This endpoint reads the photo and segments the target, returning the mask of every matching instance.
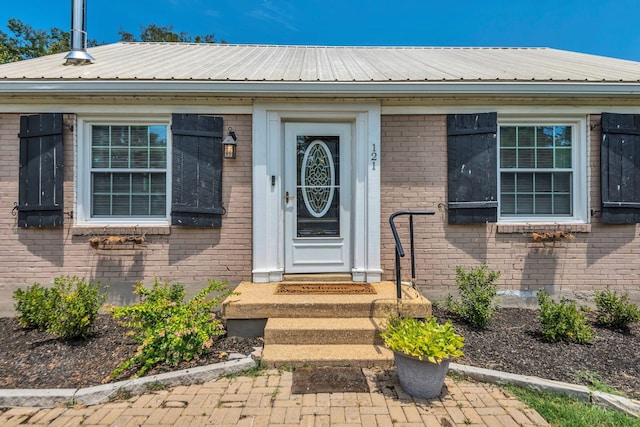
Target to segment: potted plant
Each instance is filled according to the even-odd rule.
[[[424,320],[409,318],[394,317],[388,320],[386,327],[380,334],[386,346],[394,352],[394,358],[401,386],[406,393],[415,397],[431,399],[440,395],[451,358],[463,356],[462,348],[464,344],[464,338],[456,333],[451,323],[438,324],[435,318],[431,317]]]

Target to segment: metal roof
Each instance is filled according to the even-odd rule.
[[[86,65],[64,65],[64,53],[8,64],[0,65],[0,82],[33,80],[82,81],[136,81],[280,82],[402,83],[423,82],[561,82],[640,83],[640,63],[624,60],[546,48],[377,47],[286,46],[161,43],[117,43],[88,49],[96,62]]]

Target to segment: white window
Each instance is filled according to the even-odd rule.
[[[170,129],[168,120],[141,119],[135,121],[123,119],[85,119],[80,121],[78,137],[78,219],[79,223],[106,224],[168,224],[169,220],[170,176]]]
[[[499,222],[550,222],[555,223],[586,222],[586,145],[585,119],[579,118],[570,120],[546,119],[520,120],[499,120],[498,132],[499,188]]]

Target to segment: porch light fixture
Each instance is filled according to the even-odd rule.
[[[235,159],[236,157],[237,137],[235,133],[230,126],[228,129],[228,134],[222,142],[223,146],[223,157],[226,159]]]

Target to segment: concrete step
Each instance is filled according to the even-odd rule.
[[[393,352],[381,345],[324,345],[265,345],[262,354],[262,363],[269,367],[289,366],[293,367],[312,366],[346,366],[366,368],[374,367],[389,368],[393,366]]]
[[[403,296],[401,301],[397,301],[395,284],[391,282],[376,283],[372,284],[377,294],[344,294],[334,295],[316,294],[290,295],[275,294],[276,283],[258,283],[243,282],[235,288],[237,295],[230,296],[224,301],[222,311],[225,320],[234,319],[301,318],[324,318],[365,317],[386,318],[399,312],[404,316],[423,318],[431,315],[431,303],[416,290],[407,286],[403,286],[402,291]]]
[[[373,318],[269,318],[264,329],[264,337],[265,345],[290,344],[306,345],[317,344],[335,345],[340,344],[383,344],[379,333],[386,319]]]

